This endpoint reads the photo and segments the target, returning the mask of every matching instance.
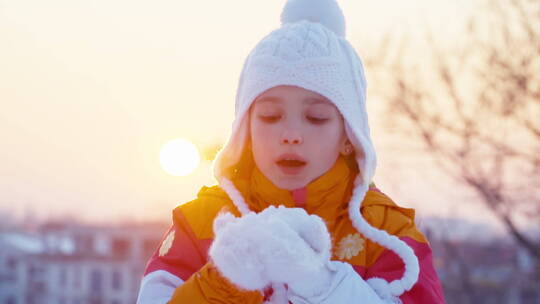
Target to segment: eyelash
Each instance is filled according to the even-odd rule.
[[[282,117],[280,116],[262,116],[262,115],[258,117],[263,121],[267,123],[272,123],[277,122],[278,119]],[[316,117],[307,116],[306,118],[311,122],[314,124],[321,125],[319,124],[324,124],[324,123],[329,120],[325,118],[325,119],[316,118]]]

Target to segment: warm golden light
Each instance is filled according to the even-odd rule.
[[[196,169],[200,161],[200,156],[196,146],[192,143],[184,139],[174,139],[165,144],[160,151],[160,162],[163,169],[170,174],[176,176],[186,176]]]

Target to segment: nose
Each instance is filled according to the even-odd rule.
[[[301,132],[287,130],[285,131],[284,131],[281,137],[281,143],[284,144],[299,144],[303,143],[303,139],[301,134],[299,133]]]

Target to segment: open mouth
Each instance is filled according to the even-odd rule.
[[[292,167],[300,167],[305,165],[306,163],[306,162],[298,160],[279,160],[281,161],[277,161],[277,164],[281,166]]]
[[[276,163],[283,173],[289,175],[294,175],[300,173],[305,167],[307,163],[303,158],[298,155],[294,154],[285,154],[280,156],[276,162]]]

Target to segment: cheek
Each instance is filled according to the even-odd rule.
[[[321,174],[325,172],[330,169],[339,155],[341,150],[342,135],[341,131],[342,129],[337,125],[330,128],[325,128],[317,132],[315,140],[313,142],[314,147],[310,150],[314,151],[313,158],[317,160],[317,165],[315,170],[317,170],[317,174]]]
[[[250,128],[251,137],[252,149],[253,156],[257,166],[263,170],[268,166],[268,162],[273,159],[274,150],[276,149],[276,142],[279,142],[276,136],[278,136],[277,128],[270,125],[255,121],[251,123]]]
[[[259,122],[252,122],[251,127],[251,138],[252,142],[256,145],[268,145],[279,135],[276,127],[273,127],[273,125],[270,125]]]
[[[331,150],[335,147],[339,148],[339,144],[342,140],[343,130],[339,123],[331,123],[325,126],[320,127],[312,127],[307,134],[309,134],[310,142],[315,145],[321,146],[321,144],[324,143],[322,146],[329,148]]]

